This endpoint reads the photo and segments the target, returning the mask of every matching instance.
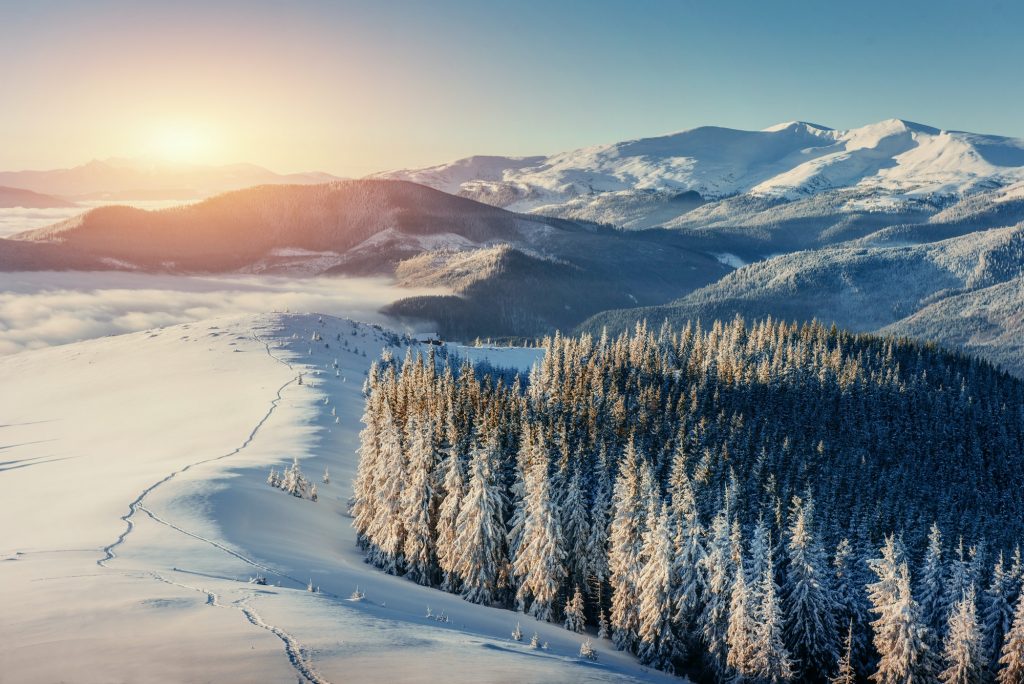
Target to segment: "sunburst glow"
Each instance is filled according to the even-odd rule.
[[[198,125],[170,124],[161,127],[154,133],[151,144],[150,154],[163,160],[182,163],[194,163],[201,162],[210,156],[213,145],[211,136]]]

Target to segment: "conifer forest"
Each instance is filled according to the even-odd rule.
[[[850,333],[813,323],[798,326],[768,319],[749,324],[738,318],[731,322],[651,330],[643,324],[615,338],[553,336],[543,341],[546,353],[526,376],[409,352],[403,361],[385,354],[367,374],[359,466],[350,508],[359,541],[369,563],[408,580],[610,639],[651,667],[708,682],[1024,682],[1023,522],[1015,512],[1024,510],[1024,383],[978,359],[908,340]]]

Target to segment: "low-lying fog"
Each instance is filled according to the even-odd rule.
[[[208,277],[140,274],[119,272],[31,272],[27,273],[0,273],[0,354],[151,328],[223,315],[277,311],[316,312],[396,325],[377,312],[379,308],[399,298],[438,292],[395,287],[388,278],[292,278],[265,276],[214,276]]]
[[[152,210],[192,203],[190,201],[172,200],[132,200],[130,201],[89,201],[79,202],[78,206],[70,207],[39,209],[27,208],[0,208],[0,238],[5,238],[23,231],[46,227],[83,213],[93,208],[112,204],[133,206],[141,209]]]

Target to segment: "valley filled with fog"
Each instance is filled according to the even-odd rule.
[[[314,311],[402,328],[398,321],[378,312],[381,307],[401,297],[434,294],[440,290],[400,288],[387,277],[344,277],[294,278],[255,275],[215,276],[154,275],[125,272],[69,272],[3,273],[0,277],[0,354],[4,354],[199,320],[229,314],[277,311]]]

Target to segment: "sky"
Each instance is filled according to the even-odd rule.
[[[540,154],[711,125],[756,129],[795,119],[846,129],[895,116],[947,129],[1024,137],[1024,39],[1024,4],[1018,1],[868,0],[859,2],[643,0],[400,1],[132,0],[0,0],[0,170],[75,166],[95,158],[151,156],[198,163],[256,162],[280,172],[319,170],[355,178],[375,171],[440,163],[473,154]]]

